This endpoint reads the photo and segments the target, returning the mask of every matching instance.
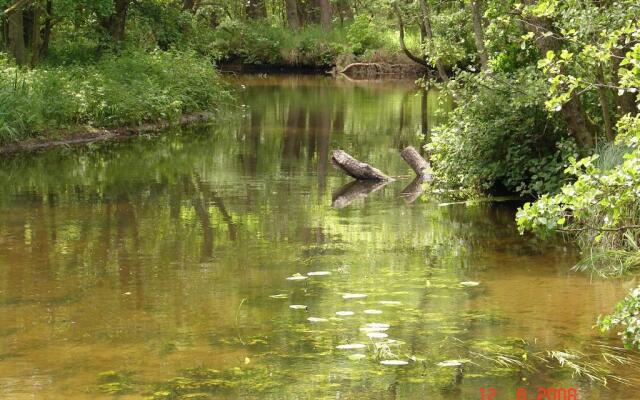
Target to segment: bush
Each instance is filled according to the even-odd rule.
[[[379,28],[376,27],[369,16],[365,15],[359,15],[354,18],[354,21],[350,24],[346,30],[346,36],[350,44],[355,55],[362,55],[367,49],[376,49],[382,47],[383,43],[380,39],[380,35]]]
[[[338,59],[351,57],[355,54],[362,55],[368,52],[381,51],[383,54],[400,54],[395,33],[392,29],[381,29],[370,21],[368,17],[360,16],[345,28],[335,27],[330,33],[315,25],[306,26],[297,32],[278,26],[272,26],[263,21],[253,22],[242,22],[228,19],[222,22],[215,32],[214,48],[216,53],[220,54],[222,60],[255,65],[277,65],[319,67],[325,67],[335,65]],[[410,34],[410,38],[415,41],[417,34]]]
[[[640,287],[630,290],[630,294],[617,304],[614,314],[599,318],[597,324],[603,333],[615,328],[620,328],[618,334],[621,338],[626,348],[630,350],[635,348],[640,349],[640,321],[637,316],[640,315]]]
[[[450,86],[455,98],[466,99],[448,115],[446,123],[434,131],[432,141],[428,146],[436,171],[436,178],[440,186],[459,191],[460,195],[471,196],[481,193],[505,191],[524,195],[555,191],[563,182],[562,173],[567,156],[575,153],[575,146],[558,119],[550,119],[544,107],[546,88],[540,74],[533,68],[526,68],[512,74],[501,73],[481,74],[460,73],[458,79]]]
[[[56,67],[47,67],[31,70],[18,69],[4,58],[0,58],[0,142],[18,140],[48,131],[80,125],[89,125],[95,127],[112,127],[161,120],[175,120],[183,114],[212,109],[221,103],[229,100],[230,95],[222,84],[214,67],[209,61],[191,52],[158,52],[151,53],[133,52],[116,57],[106,54],[95,65]]]

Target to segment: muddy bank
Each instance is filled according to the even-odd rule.
[[[201,112],[182,116],[179,121],[173,122],[163,121],[152,123],[148,123],[136,126],[131,126],[108,129],[104,129],[90,128],[51,132],[42,134],[42,136],[15,143],[0,146],[0,155],[4,155],[26,151],[34,151],[63,146],[70,146],[110,140],[124,139],[146,133],[156,132],[172,127],[186,125],[201,122],[210,121],[215,114],[211,112]]]

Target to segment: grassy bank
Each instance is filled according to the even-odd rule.
[[[393,23],[378,23],[363,15],[342,26],[335,26],[329,33],[317,25],[306,26],[295,32],[285,27],[258,22],[226,20],[215,31],[214,47],[219,55],[221,62],[251,65],[314,68],[327,68],[333,66],[343,66],[355,62],[385,62],[393,64],[414,63],[403,54],[399,45],[397,29]],[[405,39],[407,46],[417,52],[419,47],[419,35],[417,31],[406,32]]]
[[[109,128],[159,121],[177,121],[185,114],[214,109],[232,100],[229,92],[220,81],[218,74],[210,61],[191,52],[150,52],[133,51],[124,53],[117,57],[107,54],[90,64],[63,66],[42,66],[35,69],[20,68],[0,54],[0,145],[35,137],[44,138],[58,135],[61,130],[77,130],[82,127]]]

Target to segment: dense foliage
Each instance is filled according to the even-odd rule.
[[[437,177],[439,186],[460,191],[460,195],[472,196],[485,192],[505,191],[509,193],[536,194],[555,190],[563,181],[562,172],[566,158],[576,152],[575,143],[566,136],[566,128],[561,120],[551,118],[546,112],[542,103],[546,90],[543,77],[532,67],[511,73],[476,74],[465,72],[458,75],[456,81],[450,85],[458,97],[465,100],[459,107],[449,114],[447,122],[437,130],[428,146],[432,160],[437,166]]]
[[[209,62],[189,52],[128,52],[118,57],[103,57],[94,64],[59,67],[46,67],[30,70],[21,70],[5,59],[0,59],[0,142],[23,139],[37,133],[85,125],[96,127],[113,127],[157,120],[175,120],[184,114],[204,110],[210,110],[229,99],[229,94],[219,81],[217,74]]]
[[[638,316],[640,312],[640,288],[635,288],[630,291],[629,295],[624,298],[616,307],[615,312],[598,320],[598,325],[603,332],[616,328],[620,329],[618,334],[621,338],[626,348],[631,349],[636,348],[640,349],[640,320]]]

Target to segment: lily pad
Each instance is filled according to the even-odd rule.
[[[329,271],[314,271],[306,273],[308,274],[306,275],[310,276],[324,276],[331,275],[331,272]]]
[[[295,305],[290,305],[289,308],[296,310],[305,310],[309,307],[305,305],[293,304]]]
[[[390,366],[400,366],[407,365],[408,363],[408,361],[402,360],[383,360],[379,362],[381,363],[379,364]]]
[[[308,320],[308,321],[313,323],[322,322],[326,322],[329,320],[325,318],[315,317],[310,317],[306,319]]]
[[[466,287],[472,287],[479,286],[480,284],[480,282],[470,281],[464,281],[459,283],[461,284],[459,285]]]
[[[336,315],[341,316],[353,316],[354,314],[354,312],[352,311],[338,311],[337,310]]]
[[[365,344],[357,343],[351,343],[349,344],[345,344],[336,346],[336,349],[340,350],[344,350],[361,349],[366,348],[366,346]]]
[[[349,299],[366,298],[367,296],[367,294],[355,293],[346,293],[342,295],[343,299]]]
[[[369,309],[362,311],[366,314],[375,315],[384,313],[383,312],[383,311],[375,309]]]
[[[288,280],[295,281],[299,280],[303,280],[308,279],[308,277],[300,274],[298,273],[295,274],[291,276],[286,278]]]
[[[279,294],[271,295],[268,297],[275,299],[284,299],[288,298],[288,294],[286,293],[283,293]]]
[[[390,328],[390,325],[385,323],[377,323],[373,322],[375,323],[368,323],[367,322],[366,327],[371,328],[386,329]]]
[[[388,337],[388,334],[387,334],[383,332],[374,331],[372,332],[368,332],[367,335],[369,338],[374,339],[383,339]]]
[[[443,367],[458,367],[462,365],[463,363],[459,360],[447,360],[437,363],[438,366]]]
[[[389,329],[388,327],[361,327],[360,330],[362,332],[366,332],[364,333],[371,332],[381,332],[385,331]]]
[[[381,304],[384,305],[399,305],[403,304],[399,301],[395,301],[383,300],[378,302]]]
[[[361,353],[356,353],[348,356],[348,359],[354,361],[358,361],[366,358],[366,355]]]

